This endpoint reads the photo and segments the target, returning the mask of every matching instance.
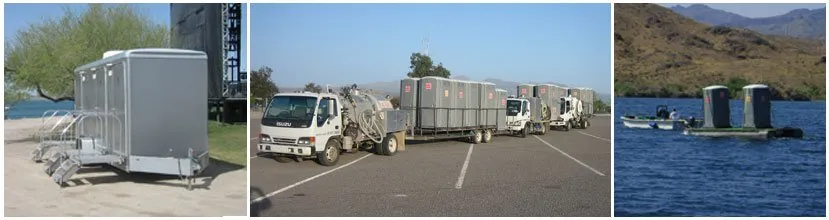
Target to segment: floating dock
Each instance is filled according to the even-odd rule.
[[[685,135],[712,137],[732,137],[743,138],[760,139],[783,138],[803,138],[803,130],[799,128],[783,127],[785,128],[770,128],[766,129],[748,128],[691,128],[684,131]]]

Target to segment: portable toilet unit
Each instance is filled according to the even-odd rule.
[[[418,122],[420,123],[419,127],[424,128],[446,128],[449,124],[449,109],[453,107],[450,98],[451,81],[445,78],[437,77],[424,77],[419,80],[420,91],[418,102],[419,111]]]
[[[407,126],[413,126],[417,125],[417,111],[419,82],[420,78],[406,78],[401,80],[400,85],[400,109],[404,111],[406,115],[407,121]]]
[[[499,106],[499,100],[495,90],[495,84],[487,82],[478,83],[480,92],[479,97],[480,101],[479,122],[484,126],[489,127],[496,126],[496,120],[497,110]]]
[[[704,117],[704,122],[703,127],[708,128],[727,128],[731,127],[730,120],[729,93],[728,88],[720,85],[715,85],[703,88],[703,93],[704,103],[703,107]]]
[[[497,130],[506,130],[507,128],[506,118],[507,104],[508,91],[507,90],[499,89],[495,89],[498,109],[496,115],[496,124]]]
[[[464,127],[475,127],[480,126],[478,121],[478,117],[480,110],[480,88],[481,84],[478,82],[466,82],[467,86],[466,87],[467,89],[463,95],[466,102],[465,109],[464,117],[465,117],[464,123]]]
[[[768,86],[760,84],[754,84],[743,87],[744,97],[744,102],[743,127],[748,128],[772,128],[771,121],[771,93]]]
[[[45,161],[46,171],[56,183],[63,184],[83,166],[90,164],[108,164],[128,172],[141,172],[192,177],[201,173],[209,164],[207,136],[207,71],[207,57],[204,52],[178,49],[149,48],[127,50],[109,54],[103,58],[75,69],[75,112],[67,116],[76,126],[72,145],[59,150]],[[48,145],[41,145],[35,150],[36,160],[40,162],[43,152],[48,152]]]
[[[532,84],[521,84],[517,86],[517,96],[518,98],[523,97],[529,98],[530,97],[534,97],[533,91],[534,85]]]
[[[541,84],[534,87],[534,92],[535,97],[539,97],[548,107],[549,114],[551,119],[558,119],[559,114],[557,114],[558,110],[558,103],[560,99],[560,95],[558,98],[556,95],[556,86],[551,84]]]
[[[451,79],[447,79],[450,87],[449,91],[449,95],[451,106],[448,119],[449,121],[448,127],[453,128],[457,128],[462,126],[463,114],[463,107],[465,104],[465,102],[461,102],[461,98],[463,91],[463,87],[462,83],[457,80]]]
[[[525,99],[529,100],[531,115],[532,120],[539,121],[543,120],[542,110],[542,106],[543,102],[540,97],[530,97]]]

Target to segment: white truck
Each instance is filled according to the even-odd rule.
[[[572,128],[578,128],[585,129],[590,126],[589,118],[589,114],[584,111],[584,106],[582,102],[577,98],[573,97],[562,97],[560,103],[560,117],[557,119],[552,121],[551,128],[562,128],[566,131],[568,131]]]
[[[535,97],[529,98],[520,98],[507,98],[507,129],[513,133],[518,133],[522,138],[527,136],[528,134],[533,133],[542,135],[546,134],[547,129],[551,123],[549,110],[541,101],[540,99]]]
[[[358,90],[352,89],[343,94],[302,92],[303,93],[282,93],[275,96],[267,106],[262,119],[258,147],[260,155],[273,158],[278,162],[285,163],[295,159],[299,161],[306,159],[315,158],[319,164],[326,166],[332,166],[337,163],[342,152],[354,152],[360,149],[373,149],[376,154],[391,156],[396,154],[398,150],[402,150],[405,138],[405,116],[402,111],[393,109],[389,101],[385,100],[379,100],[371,95],[365,94]]]

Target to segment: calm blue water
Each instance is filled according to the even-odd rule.
[[[23,101],[11,106],[11,109],[4,113],[7,119],[33,118],[37,117],[41,117],[44,112],[48,110],[70,110],[74,109],[74,102],[67,101],[55,103],[51,101],[45,100],[31,100],[27,101]]]
[[[825,103],[776,101],[772,103],[773,112],[772,125],[776,127],[790,126],[802,128],[805,136],[802,140],[794,139],[783,139],[763,141],[752,141],[732,138],[716,139],[686,136],[677,131],[668,131],[625,128],[619,118],[626,113],[654,115],[657,104],[666,104],[671,108],[675,107],[683,116],[694,115],[701,119],[702,99],[670,99],[616,98],[614,111],[615,165],[615,216],[825,216],[826,193],[825,186],[825,126]],[[742,122],[742,101],[733,99],[731,106],[732,126],[739,126]]]

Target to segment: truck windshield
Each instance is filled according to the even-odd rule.
[[[518,115],[521,111],[521,101],[517,100],[508,100],[507,103],[507,115],[510,116],[514,116]]]
[[[270,103],[263,114],[262,124],[266,126],[284,127],[305,128],[310,126],[312,122],[317,103],[317,97],[291,96],[276,96]]]

